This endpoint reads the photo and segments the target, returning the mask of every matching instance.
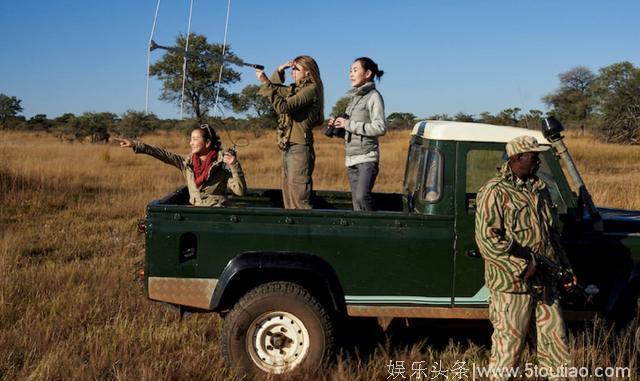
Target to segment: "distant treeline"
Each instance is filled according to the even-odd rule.
[[[136,137],[157,130],[176,130],[187,131],[200,124],[207,123],[218,129],[224,128],[251,131],[258,135],[276,126],[276,117],[267,99],[259,95],[257,85],[248,85],[238,93],[229,92],[228,85],[240,81],[240,73],[225,67],[221,82],[210,78],[216,78],[220,68],[219,61],[190,61],[186,67],[188,78],[183,103],[181,82],[183,60],[170,50],[150,68],[150,73],[164,82],[160,99],[180,106],[184,104],[185,110],[192,118],[183,120],[163,120],[145,112],[130,110],[121,115],[108,112],[86,112],[81,115],[66,114],[50,120],[44,113],[36,115],[29,119],[19,115],[22,111],[21,101],[14,96],[0,94],[0,129],[7,129],[27,131],[44,131],[54,133],[64,140],[89,140],[93,142],[106,141],[110,135]],[[541,100],[551,109],[546,114],[555,116],[569,129],[590,130],[607,142],[626,144],[640,144],[640,70],[629,62],[620,62],[601,68],[595,73],[582,65],[559,74],[560,86],[553,92],[544,96]],[[440,114],[422,117],[406,112],[392,112],[387,117],[390,128],[411,128],[419,120],[450,120],[536,128],[545,112],[534,109],[526,111],[518,107],[511,107],[497,113],[483,112],[477,115],[460,112],[454,115]],[[201,53],[222,52],[222,46],[218,44],[209,44],[204,36],[194,34],[190,38],[190,51]],[[237,114],[245,113],[244,117],[213,118],[207,115],[215,105],[217,85],[219,89],[218,106],[233,110]],[[331,115],[343,114],[350,99],[341,97],[334,106]],[[176,46],[184,48],[185,36],[181,35],[176,38]],[[229,50],[228,55],[238,58]]]
[[[252,131],[258,136],[268,129],[268,127],[273,127],[273,121],[263,118],[248,117],[244,118],[224,118],[204,117],[201,122],[193,118],[181,120],[169,119],[159,119],[155,114],[129,110],[121,115],[109,112],[86,112],[80,115],[66,113],[51,120],[44,114],[36,115],[29,119],[22,116],[5,117],[0,125],[1,129],[36,132],[45,132],[54,134],[64,141],[75,141],[106,142],[112,136],[135,138],[158,130],[171,131],[180,131],[186,134],[202,123],[207,123],[219,130],[223,128],[238,130]]]
[[[231,117],[224,118],[204,117],[201,122],[194,118],[181,120],[169,119],[160,119],[152,113],[148,114],[140,111],[128,111],[121,115],[109,112],[86,112],[80,115],[70,113],[51,119],[43,114],[38,114],[27,120],[24,116],[14,116],[3,119],[2,129],[11,130],[51,133],[66,141],[83,141],[100,142],[107,141],[110,136],[137,137],[159,130],[188,132],[203,122],[209,124],[218,130],[224,128],[232,130],[252,131],[257,137],[271,129],[275,128],[276,121],[268,116],[239,118]],[[481,113],[479,117],[461,112],[453,116],[441,114],[420,118],[411,113],[395,112],[388,115],[387,119],[389,128],[396,129],[408,129],[413,127],[418,120],[451,120],[537,128],[543,112],[539,110],[531,110],[523,114],[519,108],[504,109],[495,115],[487,112]]]
[[[175,130],[188,132],[202,122],[207,123],[215,127],[251,131],[258,135],[265,131],[275,127],[275,121],[267,117],[223,118],[205,117],[201,122],[194,118],[181,120],[169,119],[159,119],[154,113],[146,114],[140,111],[128,111],[121,115],[109,112],[86,112],[80,115],[69,113],[50,119],[44,114],[38,114],[29,119],[22,116],[12,116],[4,119],[2,123],[2,129],[12,130],[54,133],[65,139],[72,140],[80,140],[89,139],[95,142],[102,141],[108,134],[129,137],[137,137],[158,130]],[[482,113],[478,119],[471,114],[459,113],[451,117],[445,114],[434,115],[424,118],[420,118],[411,113],[396,112],[389,114],[387,120],[390,128],[412,128],[418,120],[452,120],[470,122],[478,122],[502,125],[523,126],[533,126],[543,114],[540,110],[531,110],[525,114],[520,112],[519,108],[502,110],[499,114]]]

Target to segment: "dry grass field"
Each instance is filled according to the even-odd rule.
[[[222,320],[213,314],[196,314],[180,319],[176,312],[160,304],[146,300],[135,271],[143,258],[143,237],[136,232],[136,221],[143,217],[146,204],[181,185],[182,180],[178,171],[149,157],[139,156],[113,145],[100,145],[60,142],[50,135],[2,132],[0,141],[0,379],[67,380],[113,379],[118,380],[217,380],[238,379],[233,371],[224,366],[218,341]],[[440,360],[446,369],[458,361],[486,365],[488,331],[480,341],[453,340],[432,346],[429,337],[418,337],[406,345],[383,341],[366,355],[352,351],[342,355],[332,367],[308,378],[339,380],[387,380],[389,361],[403,361],[410,379],[412,362],[424,361],[427,369]],[[597,204],[640,210],[640,147],[626,147],[601,144],[589,136],[569,136],[568,145]],[[632,367],[632,379],[636,379],[639,349],[632,330],[614,335],[596,324],[591,328],[573,331],[571,343],[576,365],[594,369],[599,366]],[[279,156],[272,133],[257,139],[247,135],[251,145],[238,149],[249,187],[279,187]],[[317,159],[314,180],[316,189],[348,189],[341,141],[328,139],[318,133],[316,147]],[[409,131],[394,131],[382,139],[381,175],[376,185],[376,191],[400,192],[409,135]],[[187,139],[175,133],[157,133],[142,140],[181,153],[187,152]],[[531,362],[534,355],[527,351],[524,360]],[[235,139],[243,134],[232,132]]]

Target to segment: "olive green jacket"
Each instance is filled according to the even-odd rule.
[[[485,261],[485,283],[489,289],[501,292],[529,292],[529,286],[523,281],[522,276],[529,261],[510,254],[511,246],[515,242],[535,252],[546,256],[564,266],[570,268],[569,262],[561,246],[557,230],[557,218],[548,189],[543,181],[535,177],[525,182],[515,176],[506,162],[496,176],[478,191],[475,225],[475,239],[481,254]]]
[[[239,196],[245,195],[246,185],[243,172],[239,162],[237,161],[231,166],[226,165],[222,160],[223,155],[219,153],[217,161],[211,167],[207,178],[200,188],[196,187],[195,176],[191,159],[191,155],[179,155],[157,147],[139,142],[134,142],[133,149],[135,153],[143,153],[151,156],[177,168],[181,171],[185,178],[189,194],[189,202],[195,206],[224,206],[227,200],[226,194],[228,190]]]
[[[323,123],[322,117],[320,88],[309,79],[305,79],[299,83],[288,86],[283,85],[283,74],[276,70],[272,75],[269,82],[262,85],[259,93],[269,99],[275,112],[278,116],[278,126],[277,133],[278,145],[281,149],[285,149],[291,144],[313,145],[313,139],[312,128]]]

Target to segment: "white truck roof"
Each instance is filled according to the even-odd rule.
[[[515,138],[520,136],[527,135],[535,137],[539,143],[549,145],[551,144],[543,135],[541,131],[523,128],[506,126],[501,126],[479,123],[447,121],[437,120],[418,121],[414,126],[412,131],[412,135],[419,136],[426,139],[435,140],[460,141],[489,142],[497,142],[506,143]]]

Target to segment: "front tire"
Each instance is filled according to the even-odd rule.
[[[252,374],[281,374],[304,370],[316,370],[326,361],[333,352],[334,344],[334,328],[326,308],[302,286],[289,282],[272,282],[258,286],[243,296],[225,318],[222,335],[223,353],[228,364]]]

